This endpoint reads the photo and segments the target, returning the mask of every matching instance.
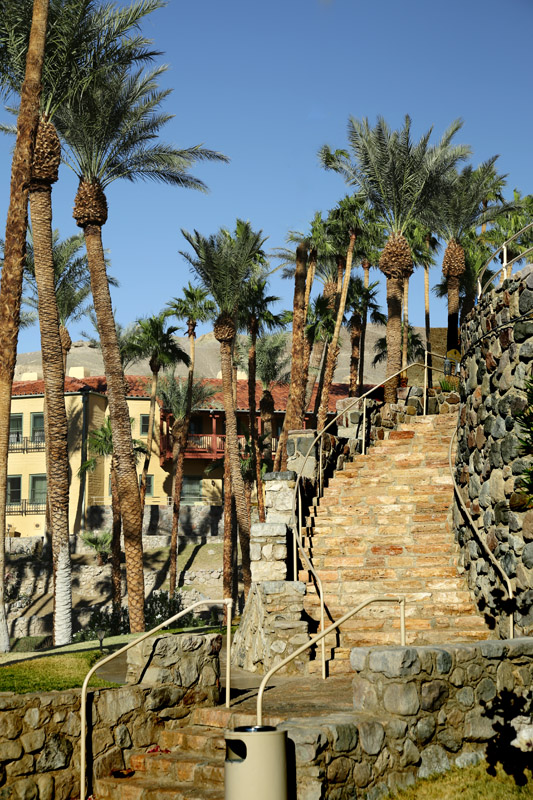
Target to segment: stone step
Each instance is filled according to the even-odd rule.
[[[109,778],[100,778],[95,781],[94,796],[101,800],[224,800],[224,789],[223,784],[214,787],[186,784],[178,784],[175,780],[159,775],[156,783],[153,776],[141,773],[136,773],[130,777],[121,779]]]
[[[193,783],[201,785],[207,785],[224,782],[224,752],[219,752],[217,757],[207,758],[203,752],[189,752],[172,751],[168,753],[153,753],[149,752],[134,754],[130,757],[130,767],[136,771],[158,776],[163,774],[178,783]]]
[[[199,751],[203,753],[216,753],[225,749],[225,741],[224,736],[219,727],[214,729],[200,725],[190,725],[174,730],[166,730],[161,733],[159,741],[160,747],[169,749],[178,748],[183,751]]]

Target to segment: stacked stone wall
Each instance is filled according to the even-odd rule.
[[[90,783],[91,764],[93,779],[127,766],[129,754],[134,748],[146,748],[157,743],[160,733],[167,726],[171,728],[183,724],[195,706],[213,706],[219,701],[219,652],[222,638],[218,635],[177,637],[167,634],[148,641],[132,659],[131,668],[134,677],[145,674],[148,683],[111,689],[89,691],[88,714],[92,729],[88,745],[87,760]],[[81,690],[24,694],[0,693],[0,797],[33,800],[64,800],[79,795],[80,704]]]
[[[531,711],[531,683],[533,679],[533,643],[529,638],[431,647],[400,647],[356,648],[351,651],[351,663],[356,673],[353,683],[353,711],[313,717],[296,721],[289,720],[278,727],[286,730],[294,748],[299,797],[303,800],[352,800],[357,797],[375,800],[414,784],[418,779],[445,772],[454,766],[465,767],[486,758],[493,765],[499,761],[514,775],[529,764],[529,756],[509,744],[516,735],[516,718]]]
[[[456,464],[456,478],[463,498],[479,534],[512,582],[516,598],[515,622],[518,632],[529,635],[533,632],[533,510],[527,510],[523,497],[517,490],[521,475],[532,460],[520,455],[519,441],[522,432],[515,415],[526,407],[525,381],[532,376],[533,338],[533,270],[529,267],[504,282],[502,286],[482,297],[476,309],[468,317],[462,328],[462,402]],[[457,503],[454,508],[454,522],[470,586],[489,621],[504,636],[509,635],[508,618],[504,610],[507,593],[501,578],[480,546],[460,507]]]

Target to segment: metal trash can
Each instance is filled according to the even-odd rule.
[[[225,800],[287,800],[287,776],[286,731],[279,731],[273,726],[242,726],[225,733],[226,747],[225,772]]]

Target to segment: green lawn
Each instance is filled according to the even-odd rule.
[[[92,665],[101,657],[101,653],[97,650],[68,653],[41,657],[0,666],[0,691],[11,691],[19,693],[39,692],[57,690],[62,690],[81,687],[86,674]],[[89,685],[94,688],[112,687],[116,685],[94,677]]]
[[[475,766],[462,769],[455,768],[444,774],[420,781],[414,786],[397,794],[397,800],[525,800],[533,797],[533,781],[531,772],[528,773],[529,783],[525,786],[517,786],[513,778],[505,774],[499,766],[495,776],[487,775],[487,765],[484,761]]]

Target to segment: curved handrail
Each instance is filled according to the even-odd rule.
[[[504,584],[510,600],[514,600],[514,594],[511,582],[509,578],[487,545],[482,539],[459,490],[455,477],[452,459],[453,446],[457,433],[457,427],[453,433],[450,441],[449,452],[449,465],[455,493],[461,507],[479,544],[492,564],[493,568],[498,572]],[[510,628],[509,635],[510,639],[514,638],[514,613],[512,608],[509,613],[509,624]]]
[[[233,603],[232,599],[227,598],[214,600],[210,599],[198,601],[174,615],[150,630],[143,633],[120,649],[100,660],[89,670],[83,683],[80,704],[80,800],[85,800],[86,794],[86,739],[87,719],[86,708],[88,684],[94,673],[102,666],[120,655],[150,636],[178,619],[197,607],[203,605],[227,605],[227,653],[225,699],[227,709],[230,703],[231,661],[230,655],[231,641],[231,611]]]
[[[528,249],[513,259],[509,262],[507,262],[506,254],[508,245],[530,228],[533,227],[533,221],[504,242],[498,249],[493,252],[491,256],[485,264],[478,276],[477,283],[477,298],[478,300],[495,278],[504,270],[506,271],[509,266],[533,252],[533,247]],[[498,272],[482,288],[481,281],[483,276],[490,265],[500,251],[504,251],[504,263]]]
[[[278,671],[307,649],[315,645],[318,641],[322,640],[330,633],[354,615],[367,606],[373,603],[380,602],[394,602],[400,604],[400,633],[401,645],[405,646],[406,642],[405,631],[405,597],[396,597],[378,596],[369,599],[363,602],[343,615],[340,619],[318,634],[311,638],[308,642],[301,646],[290,655],[270,669],[263,678],[259,688],[257,699],[257,726],[261,726],[263,717],[262,712],[262,703],[264,691],[268,680]]]

